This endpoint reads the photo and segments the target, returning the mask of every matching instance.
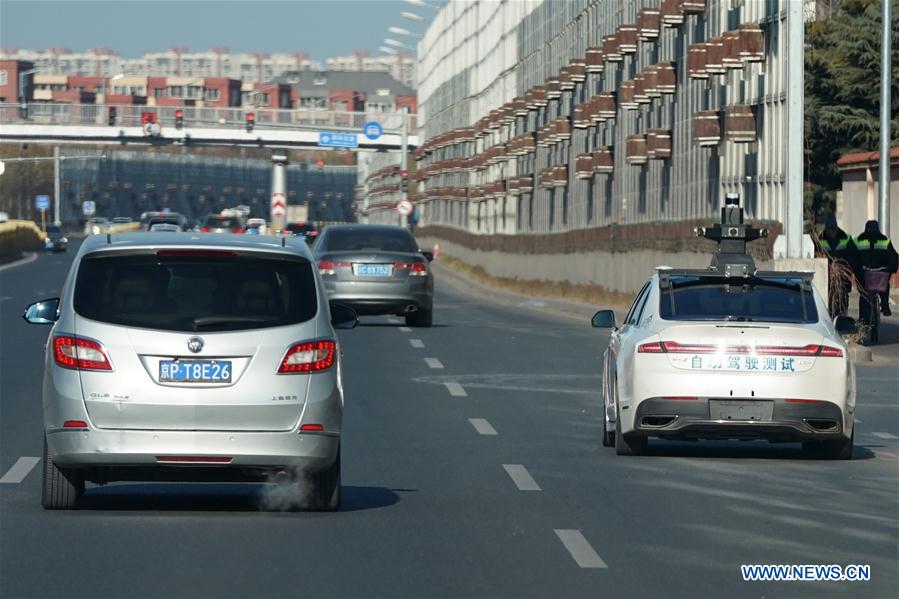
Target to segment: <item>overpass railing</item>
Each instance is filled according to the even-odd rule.
[[[361,131],[367,122],[375,121],[380,123],[386,133],[401,133],[404,119],[408,119],[407,130],[411,135],[416,127],[416,114],[376,112],[350,112],[304,109],[227,108],[163,106],[77,104],[30,102],[25,110],[18,103],[0,103],[0,124],[27,124],[89,126],[116,126],[120,127],[141,126],[142,112],[154,112],[161,127],[175,127],[177,109],[183,112],[183,127],[226,128],[242,128],[246,126],[246,115],[253,112],[255,127],[277,128],[345,130]]]

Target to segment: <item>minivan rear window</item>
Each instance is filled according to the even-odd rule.
[[[377,250],[412,253],[416,253],[418,249],[411,235],[406,230],[398,229],[363,228],[334,229],[328,232],[324,242],[323,250],[328,252]]]
[[[311,264],[304,260],[289,260],[225,253],[218,257],[205,252],[184,252],[162,257],[155,254],[91,256],[85,257],[79,266],[74,293],[74,308],[77,314],[92,320],[131,327],[184,332],[243,330],[297,324],[313,318],[317,311],[316,286]]]
[[[748,322],[814,323],[819,319],[812,292],[803,288],[801,280],[789,278],[757,278],[746,284],[727,284],[718,279],[693,276],[671,277],[671,287],[660,291],[660,315],[663,320],[703,321],[716,320]]]

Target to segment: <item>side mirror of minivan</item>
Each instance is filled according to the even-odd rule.
[[[855,334],[858,330],[858,325],[855,319],[841,314],[834,319],[834,327],[837,333],[843,336]]]
[[[352,329],[356,327],[359,321],[355,310],[345,305],[337,303],[330,304],[331,320],[332,326],[336,329]]]
[[[596,312],[592,318],[591,325],[596,328],[604,328],[613,329],[617,328],[615,314],[613,310],[605,309]]]
[[[36,302],[28,306],[23,314],[23,318],[28,322],[32,324],[52,324],[57,320],[60,298],[52,298]]]
[[[429,251],[420,251],[421,254],[430,262],[434,260],[434,256],[433,252]]]

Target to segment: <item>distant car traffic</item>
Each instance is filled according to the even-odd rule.
[[[267,225],[265,219],[259,218],[252,218],[247,221],[244,231],[247,234],[264,235],[268,235]]]
[[[843,316],[832,323],[825,302],[811,283],[810,273],[758,272],[750,256],[723,243],[742,243],[754,236],[735,237],[756,230],[743,225],[742,211],[732,205],[723,224],[706,230],[706,236],[723,244],[708,269],[684,270],[662,268],[646,282],[619,326],[611,310],[598,311],[591,324],[613,331],[603,364],[603,445],[615,447],[619,456],[646,452],[648,437],[668,439],[765,439],[772,442],[802,442],[804,449],[822,457],[848,460],[853,452],[856,397],[855,375],[842,334],[854,329],[854,321]]]
[[[43,507],[50,509],[75,508],[88,480],[99,484],[119,480],[178,481],[261,481],[303,470],[303,482],[294,490],[309,509],[337,510],[341,500],[340,454],[343,401],[340,348],[334,329],[356,326],[356,313],[344,306],[329,306],[309,251],[303,243],[266,238],[217,238],[164,234],[125,233],[117,236],[113,245],[101,236],[85,240],[69,272],[63,296],[29,305],[24,316],[30,323],[51,325],[43,385],[44,427]]]
[[[133,222],[133,218],[126,216],[118,216],[120,217],[115,217],[112,219],[112,223],[115,224],[129,224]]]
[[[243,225],[239,217],[235,216],[231,216],[210,214],[206,218],[199,230],[200,232],[223,233],[244,233]]]
[[[176,213],[168,213],[163,215],[156,215],[149,219],[146,225],[149,230],[158,225],[174,225],[179,231],[185,231],[189,228],[187,219],[183,215]]]
[[[92,217],[88,223],[88,233],[94,235],[108,232],[111,223],[106,217]]]
[[[60,226],[54,225],[47,225],[46,230],[45,249],[52,252],[67,251],[67,244],[68,240]]]
[[[169,222],[158,222],[150,224],[149,231],[154,232],[179,232],[183,229],[177,224]]]
[[[293,223],[288,223],[282,230],[282,235],[294,236],[301,237],[305,239],[307,243],[311,245],[318,238],[319,232],[315,224],[310,222],[295,222]]]
[[[333,225],[325,228],[314,248],[316,260],[330,300],[351,306],[360,314],[392,314],[404,316],[408,326],[431,327],[433,318],[433,277],[428,264],[433,258],[432,253],[420,251],[416,241],[406,229],[394,226],[374,225]]]

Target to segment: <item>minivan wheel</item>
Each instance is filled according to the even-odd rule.
[[[426,309],[428,310],[422,309],[405,315],[406,326],[413,327],[431,327],[433,319],[433,312],[432,308]]]
[[[340,449],[338,448],[336,459],[327,469],[321,471],[313,476],[311,494],[310,511],[336,511],[340,509],[341,495],[341,462]]]
[[[43,453],[43,467],[42,472],[43,476],[42,497],[42,506],[46,509],[70,509],[75,508],[84,492],[85,484],[83,476],[78,470],[59,468],[48,454],[48,450],[46,436],[44,436]]]

